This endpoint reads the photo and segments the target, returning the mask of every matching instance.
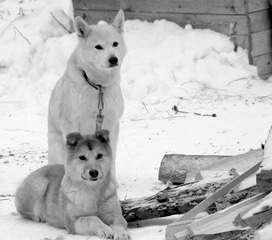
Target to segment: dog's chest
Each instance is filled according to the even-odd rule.
[[[97,215],[98,213],[98,201],[96,196],[90,192],[85,191],[87,190],[76,189],[70,188],[69,191],[66,191],[66,198],[67,200],[66,205],[68,208],[68,212],[75,216],[92,215]]]
[[[114,125],[118,122],[122,115],[123,111],[123,99],[120,88],[115,87],[104,89],[102,89],[103,95],[101,98],[98,91],[94,89],[89,89],[92,87],[87,85],[87,88],[82,91],[82,93],[77,96],[77,101],[74,102],[74,120],[77,127],[80,132],[84,133],[88,133],[93,131],[96,122],[96,118],[98,114],[100,109],[102,110],[102,114],[104,117],[103,128],[111,130]]]

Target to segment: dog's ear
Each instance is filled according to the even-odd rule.
[[[80,38],[82,38],[87,37],[90,31],[90,27],[88,25],[81,17],[77,16],[74,21],[74,27],[77,34]]]
[[[104,143],[108,144],[110,140],[109,137],[109,132],[108,130],[100,129],[102,130],[97,130],[94,134],[94,138],[95,138],[102,143]]]
[[[66,146],[69,147],[75,147],[81,139],[83,139],[82,135],[78,132],[73,132],[75,133],[71,133],[66,136]]]
[[[123,33],[124,29],[124,21],[125,23],[124,13],[121,9],[117,14],[112,24],[112,27],[113,25],[115,29],[121,34]]]

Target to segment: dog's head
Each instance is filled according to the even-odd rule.
[[[89,25],[80,17],[75,17],[75,30],[79,38],[79,43],[77,49],[79,53],[77,61],[84,71],[87,72],[89,68],[93,69],[97,73],[98,73],[102,76],[112,75],[120,70],[121,64],[126,52],[126,49],[123,37],[124,25],[124,14],[121,9],[116,16],[112,24]],[[110,85],[112,83],[106,82],[95,82],[104,86]],[[114,79],[111,76],[110,80]]]
[[[83,181],[87,184],[92,184],[100,181],[106,179],[110,172],[112,163],[112,153],[111,148],[109,142],[109,131],[105,130],[96,131],[94,135],[88,135],[82,136],[79,132],[67,134],[66,140],[67,139],[66,143],[67,151],[68,152],[65,167],[66,174],[74,181]]]

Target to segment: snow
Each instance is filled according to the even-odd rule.
[[[261,168],[259,169],[262,170],[272,170],[272,127],[271,127],[267,138],[265,144],[265,148],[264,155]]]
[[[195,30],[189,25],[184,28],[165,20],[158,20],[152,23],[136,20],[125,22],[125,38],[128,50],[122,69],[122,88],[125,99],[125,111],[121,124],[117,161],[117,176],[119,184],[118,192],[120,199],[147,196],[155,193],[166,186],[157,180],[160,162],[165,153],[234,155],[258,148],[264,143],[272,123],[272,78],[266,81],[259,80],[256,67],[249,65],[246,51],[240,48],[234,53],[234,46],[227,36],[208,30]],[[21,240],[42,239],[65,240],[76,239],[98,239],[94,237],[70,236],[63,230],[56,229],[44,224],[38,224],[21,218],[16,212],[13,202],[14,193],[18,185],[28,173],[47,163],[47,120],[48,100],[55,83],[64,72],[67,60],[77,42],[76,34],[70,34],[52,19],[51,11],[69,29],[69,21],[65,20],[62,10],[72,17],[71,1],[37,0],[3,0],[0,4],[0,73],[1,77],[0,90],[0,219],[1,232],[0,240],[14,240],[19,236]],[[173,221],[177,216],[167,218],[156,219],[130,224],[129,232],[134,240],[146,239],[159,240],[164,239],[166,225]],[[267,226],[264,235],[261,231],[255,236],[262,240],[268,235],[272,236],[271,226]],[[181,112],[172,111],[174,104]]]

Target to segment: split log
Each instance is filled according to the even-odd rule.
[[[262,193],[258,195],[241,202],[216,213],[203,218],[192,223],[188,226],[188,230],[191,236],[195,235],[204,234],[213,234],[228,231],[239,230],[240,227],[234,225],[233,223],[239,213],[245,210],[255,206],[258,202],[266,196],[266,193]]]
[[[159,175],[158,179],[163,182],[165,183],[169,181],[170,181],[175,184],[182,184],[184,183],[188,173],[193,172],[197,172],[201,169],[211,164],[219,161],[229,156],[209,155],[195,155],[173,154],[165,154],[162,160],[159,171]]]
[[[239,213],[235,220],[235,223],[243,227],[247,227],[248,226],[252,228],[257,229],[261,227],[266,224],[270,223],[272,220],[272,207],[270,206],[271,198],[272,194],[268,195],[249,209],[247,209]],[[268,194],[268,192],[264,193],[262,194]]]
[[[213,234],[206,234],[191,236],[191,237],[189,236],[185,237],[185,240],[244,240],[253,239],[255,234],[254,231],[255,230],[233,230],[235,231],[231,231]]]
[[[135,199],[128,199],[121,202],[123,213],[124,218],[129,222],[148,219],[168,216],[176,214],[182,214],[187,212],[193,208],[201,202],[206,199],[206,196],[216,191],[228,183],[231,179],[227,179],[217,182],[200,184],[200,183],[189,184],[180,186],[169,187],[152,196]]]

